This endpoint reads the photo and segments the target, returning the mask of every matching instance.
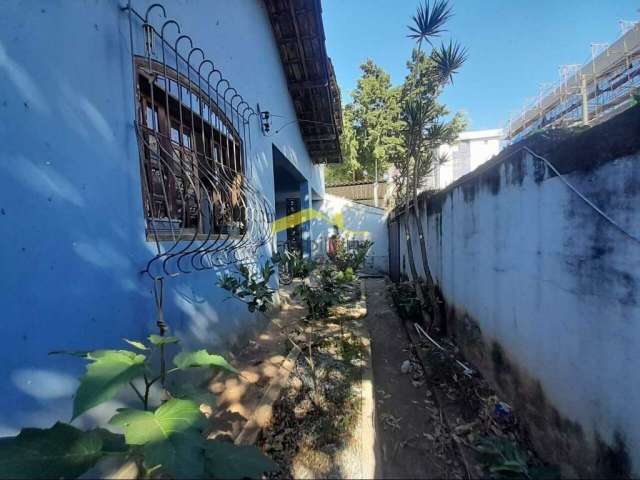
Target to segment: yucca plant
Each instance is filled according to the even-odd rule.
[[[447,45],[443,43],[432,51],[431,57],[435,63],[437,67],[439,79],[442,84],[448,81],[453,82],[453,75],[457,73],[467,59],[468,54],[467,49],[456,43],[455,44],[451,39]]]
[[[432,306],[433,323],[440,323],[434,284],[427,255],[425,231],[422,221],[422,214],[418,196],[418,192],[423,180],[441,158],[436,151],[441,144],[454,141],[463,124],[458,117],[446,124],[440,120],[447,112],[445,107],[436,102],[446,82],[452,82],[454,74],[457,73],[467,59],[467,50],[450,40],[448,44],[443,43],[438,47],[434,47],[428,56],[421,51],[424,41],[433,47],[433,39],[446,31],[445,26],[454,14],[447,0],[436,0],[433,4],[426,0],[418,8],[416,13],[412,18],[413,24],[409,26],[409,37],[417,41],[417,49],[413,52],[410,72],[405,82],[403,116],[406,126],[404,137],[407,155],[402,170],[407,177],[401,183],[404,193],[405,220],[404,226],[408,261],[417,298],[425,305],[424,296],[415,262],[410,230],[410,218],[413,218],[417,231],[429,302]]]
[[[431,44],[431,38],[439,36],[446,31],[444,27],[452,15],[452,10],[446,0],[438,0],[432,5],[427,1],[418,6],[416,14],[412,16],[413,24],[408,26],[410,32],[408,37],[416,40],[419,46],[425,41]]]

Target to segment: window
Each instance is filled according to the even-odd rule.
[[[213,234],[241,235],[245,231],[246,209],[242,191],[242,183],[244,164],[243,143],[233,124],[210,97],[199,87],[177,75],[165,65],[159,68],[149,61],[137,61],[138,122],[141,144],[144,207],[148,237],[209,237]]]

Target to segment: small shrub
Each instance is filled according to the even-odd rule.
[[[294,292],[294,296],[299,296],[305,303],[308,309],[308,318],[312,320],[317,320],[326,317],[328,314],[329,308],[337,302],[334,294],[320,287],[313,287],[305,283],[297,286]]]
[[[269,282],[275,271],[273,265],[268,261],[263,264],[260,270],[260,276],[253,275],[246,265],[239,265],[238,270],[240,277],[232,275],[225,275],[218,281],[218,286],[230,292],[232,297],[237,299],[246,304],[249,312],[265,312],[273,303],[273,295],[276,291],[269,287]]]
[[[295,252],[291,254],[291,265],[290,265],[293,278],[299,278],[303,279],[309,276],[317,267],[317,262],[309,258],[304,258],[301,252]]]
[[[550,466],[533,466],[531,460],[527,452],[523,450],[514,442],[508,439],[492,436],[480,438],[474,449],[480,454],[480,460],[483,464],[491,477],[503,479],[507,478],[520,478],[536,480],[552,479],[556,479],[560,477],[560,472],[556,467]]]
[[[363,265],[367,254],[374,242],[367,240],[359,244],[355,249],[348,250],[343,240],[337,240],[334,253],[329,256],[329,259],[339,271],[344,271],[348,268],[351,268],[355,272],[359,270]]]
[[[344,271],[338,271],[333,264],[327,263],[317,270],[317,275],[318,285],[314,286],[304,283],[296,288],[294,292],[294,296],[299,296],[304,301],[308,308],[310,319],[319,319],[327,316],[329,308],[344,301],[344,292],[345,286],[354,281],[356,277],[351,267],[347,267]]]
[[[284,252],[279,252],[273,255],[272,260],[273,264],[287,264],[288,270],[293,278],[300,278],[302,279],[308,277],[317,267],[317,262],[309,258],[304,258],[301,252],[297,251],[286,251]]]
[[[391,286],[391,296],[398,313],[403,320],[417,320],[421,318],[421,310],[422,308],[420,300],[416,296],[415,291],[412,285],[408,283],[399,283]]]

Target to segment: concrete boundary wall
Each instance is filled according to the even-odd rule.
[[[432,271],[444,301],[447,333],[454,335],[467,356],[499,390],[523,418],[534,445],[548,461],[561,465],[566,476],[619,476],[640,474],[640,384],[637,380],[640,367],[640,181],[640,107],[636,107],[588,131],[538,134],[508,149],[478,169],[432,197],[420,196],[421,212],[426,212],[427,246]],[[627,233],[613,225],[566,185],[565,179]],[[400,263],[404,274],[410,275],[404,240],[400,242]],[[411,220],[414,253],[419,270],[421,264],[418,238]],[[555,166],[557,173],[537,157],[522,149],[525,145]]]

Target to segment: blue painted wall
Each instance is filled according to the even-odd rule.
[[[71,400],[82,365],[78,360],[46,356],[50,350],[124,346],[121,337],[141,338],[154,329],[154,311],[150,280],[139,273],[152,253],[154,245],[145,240],[137,146],[133,124],[133,93],[128,18],[116,0],[59,2],[6,0],[0,3],[0,230],[3,239],[0,251],[0,297],[3,346],[0,355],[0,435],[12,434],[22,426],[46,426],[71,416]],[[165,1],[169,18],[175,18],[252,106],[259,102],[261,108],[289,119],[296,118],[265,8],[260,0],[229,2],[205,0]],[[225,296],[216,286],[215,272],[204,272],[168,280],[165,295],[165,315],[172,328],[189,345],[221,345],[254,320],[240,303],[222,301]],[[318,191],[323,191],[322,171],[310,163],[296,123],[270,138],[261,135],[255,117],[252,126],[252,149],[248,172],[259,188],[273,203],[272,141]],[[90,411],[79,423],[103,418],[114,404]],[[143,12],[151,2],[134,1],[134,8]]]

